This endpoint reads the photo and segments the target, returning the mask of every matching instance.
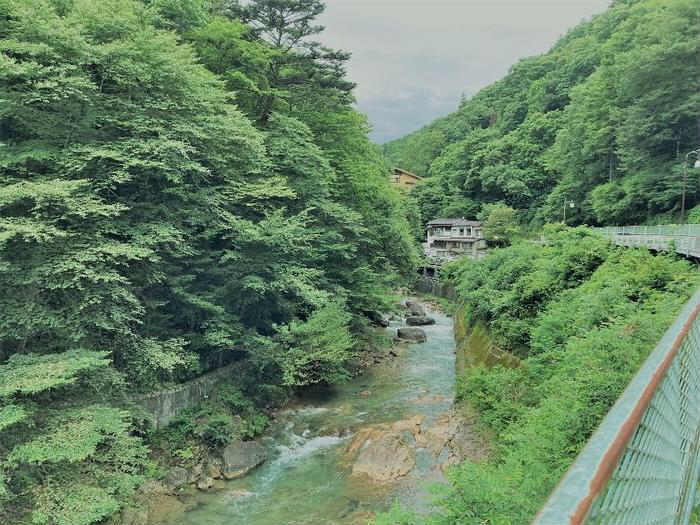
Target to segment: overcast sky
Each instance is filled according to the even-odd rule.
[[[328,46],[353,52],[349,68],[350,79],[359,84],[355,92],[360,110],[369,116],[374,128],[372,138],[379,143],[410,133],[438,117],[454,111],[463,93],[469,96],[506,74],[510,66],[520,58],[546,52],[556,40],[583,19],[605,10],[611,0],[326,0],[327,9],[319,21],[327,28],[321,39]]]

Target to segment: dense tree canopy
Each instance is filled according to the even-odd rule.
[[[459,111],[383,148],[391,162],[428,177],[414,192],[425,221],[448,214],[475,218],[483,204],[501,201],[522,212],[523,221],[534,224],[563,220],[563,203],[573,201],[576,207],[567,213],[568,224],[623,224],[678,219],[682,188],[682,165],[686,153],[699,147],[700,92],[696,86],[700,70],[700,18],[695,0],[640,0],[614,3],[609,10],[567,33],[548,54],[519,61],[506,77],[461,103]],[[698,172],[691,172],[686,210],[698,202]]]
[[[366,312],[382,308],[389,301],[388,290],[412,272],[417,256],[400,196],[389,188],[382,158],[367,139],[367,122],[352,109],[352,85],[344,77],[345,53],[323,48],[307,40],[322,29],[312,23],[324,6],[316,1],[258,1],[245,3],[160,0],[0,0],[0,288],[0,479],[0,522],[84,525],[98,522],[119,510],[147,468],[145,444],[132,434],[132,416],[124,407],[124,393],[189,379],[221,363],[255,361],[245,371],[264,370],[263,376],[233,379],[247,384],[293,386],[342,380]]]

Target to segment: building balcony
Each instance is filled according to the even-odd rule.
[[[483,237],[467,236],[449,236],[439,235],[437,236],[429,236],[430,242],[441,241],[456,241],[471,242],[475,242],[483,239]]]

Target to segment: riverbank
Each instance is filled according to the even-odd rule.
[[[145,417],[153,421],[155,428],[147,434],[152,454],[149,480],[142,484],[132,504],[111,522],[120,525],[169,525],[197,505],[197,498],[201,492],[219,492],[225,489],[229,479],[241,477],[268,458],[267,450],[260,443],[286,412],[293,411],[332,394],[333,388],[319,385],[298,390],[292,397],[277,397],[282,402],[272,399],[267,406],[256,405],[239,390],[241,381],[224,377],[234,369],[229,366],[175,388],[142,396],[133,400]],[[357,352],[348,369],[353,377],[361,376],[367,369],[397,358],[401,349],[385,329],[369,327],[358,344],[364,349]],[[237,362],[236,366],[239,370],[243,364]]]
[[[455,329],[459,345],[470,348],[464,362],[466,372],[458,383],[458,396],[477,410],[480,422],[493,434],[494,452],[485,463],[465,461],[451,472],[449,483],[441,493],[434,514],[426,521],[434,525],[451,525],[455,523],[529,523],[602,419],[662,335],[697,284],[697,270],[687,262],[671,256],[617,248],[586,228],[548,228],[546,245],[523,242],[495,251],[478,263],[466,260],[458,261],[441,275],[456,283],[461,311],[455,314]],[[377,524],[397,523],[381,518]],[[423,524],[418,518],[409,523]],[[476,362],[467,362],[475,354]]]
[[[426,484],[444,480],[444,469],[466,455],[476,458],[483,456],[488,447],[471,430],[471,422],[453,411],[455,388],[455,349],[451,317],[434,310],[428,313],[437,320],[435,325],[423,327],[429,339],[425,343],[396,345],[387,352],[388,357],[348,383],[323,391],[311,391],[276,414],[269,431],[261,442],[270,458],[247,476],[238,480],[216,482],[215,492],[184,491],[176,497],[180,505],[177,513],[168,513],[168,525],[226,525],[313,524],[364,525],[377,511],[386,510],[396,499],[427,509],[431,500]],[[393,334],[402,323],[394,320],[386,333]]]

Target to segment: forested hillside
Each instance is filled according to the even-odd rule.
[[[192,378],[222,363],[241,362],[241,372],[232,378],[247,395],[342,379],[369,313],[386,305],[388,290],[414,271],[416,252],[399,196],[388,187],[383,159],[367,137],[367,122],[351,108],[353,85],[345,79],[344,64],[349,55],[312,43],[320,29],[313,20],[324,8],[318,0],[236,2],[189,0],[0,0],[0,423],[0,523],[87,525],[114,515],[148,474],[147,440],[122,401],[125,395]]]
[[[441,215],[475,218],[485,203],[503,202],[519,211],[523,223],[532,224],[563,220],[564,202],[573,203],[566,216],[570,224],[622,224],[678,220],[682,188],[682,166],[686,153],[699,147],[700,91],[697,84],[700,73],[700,7],[696,0],[614,0],[609,10],[570,31],[547,54],[519,61],[507,76],[462,103],[457,112],[383,148],[391,162],[429,178],[414,191],[424,222]],[[697,171],[690,171],[687,210],[700,202]]]

